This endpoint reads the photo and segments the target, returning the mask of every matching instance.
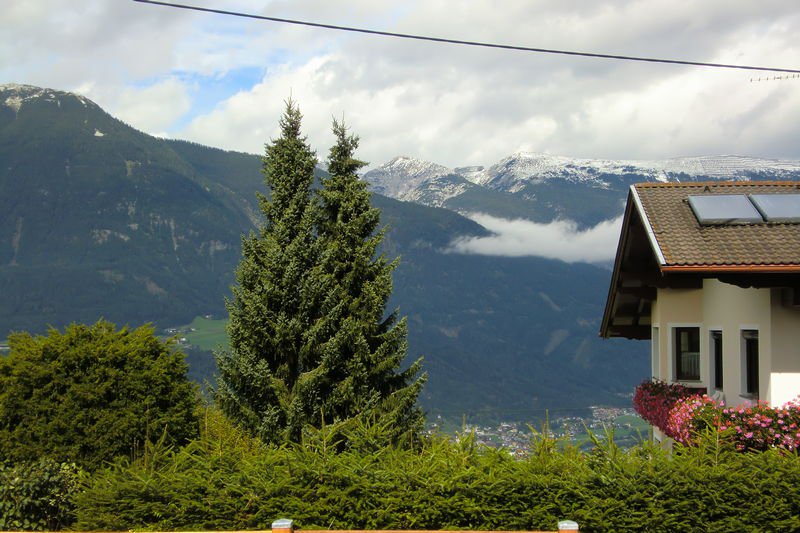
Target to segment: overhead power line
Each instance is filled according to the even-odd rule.
[[[718,68],[790,73],[800,73],[800,69],[794,69],[704,62],[608,54],[563,50],[540,48],[452,39],[384,31],[320,23],[267,16],[161,1],[155,0],[133,0],[135,2],[244,18],[320,28],[398,38],[449,44],[549,54],[553,54],[617,60],[682,65]]]
[[[800,79],[800,74],[791,74],[793,75],[773,76],[767,76],[763,78],[761,77],[755,78],[751,78],[749,82],[773,81],[781,80],[796,79]]]

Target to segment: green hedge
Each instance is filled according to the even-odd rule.
[[[800,465],[797,455],[777,452],[737,453],[731,445],[710,435],[694,447],[676,449],[671,454],[647,443],[623,452],[610,441],[598,442],[591,453],[560,449],[550,440],[533,438],[529,456],[519,460],[505,452],[478,446],[468,437],[455,442],[433,437],[413,451],[371,445],[380,439],[380,428],[360,428],[349,440],[350,448],[338,454],[325,430],[307,437],[303,445],[265,448],[233,429],[214,413],[208,416],[202,437],[179,451],[152,446],[140,461],[122,463],[96,474],[87,490],[78,497],[77,528],[87,530],[125,530],[266,529],[278,517],[291,517],[301,528],[366,529],[473,529],[518,530],[555,529],[558,519],[575,519],[584,531],[800,531]]]

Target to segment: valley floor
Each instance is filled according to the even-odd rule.
[[[590,417],[574,416],[559,417],[550,420],[546,430],[548,434],[564,443],[582,448],[587,448],[593,445],[590,433],[603,439],[609,433],[613,433],[615,443],[622,448],[629,448],[649,438],[651,426],[636,414],[633,408],[605,407],[592,407]],[[531,449],[531,441],[535,433],[542,433],[545,428],[512,422],[502,422],[495,424],[469,424],[460,429],[439,418],[429,422],[429,430],[433,432],[439,431],[446,434],[455,434],[474,433],[476,443],[496,448],[505,448],[514,455],[523,455]]]

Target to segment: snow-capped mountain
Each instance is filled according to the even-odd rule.
[[[648,181],[750,180],[800,180],[800,161],[763,159],[739,156],[707,156],[645,161],[631,160],[582,159],[545,154],[518,152],[488,167],[480,166],[449,168],[433,163],[406,157],[398,158],[365,174],[374,191],[402,200],[451,209],[459,212],[478,211],[500,216],[546,221],[556,218],[570,218],[582,224],[592,224],[618,215],[628,189],[632,183]]]
[[[454,170],[444,166],[408,157],[397,157],[365,174],[364,178],[374,192],[405,201],[409,201],[431,206],[440,207],[449,199],[462,194],[476,185]]]
[[[609,186],[608,180],[634,175],[648,181],[679,181],[703,179],[796,179],[800,174],[800,161],[776,160],[737,156],[705,156],[646,161],[628,160],[578,159],[552,155],[520,152],[506,158],[489,168],[477,183],[495,188],[512,189],[519,186],[519,182],[539,182],[557,177],[569,181],[591,183],[603,186]]]
[[[121,325],[153,322],[165,327],[188,323],[194,316],[210,313],[224,317],[224,296],[229,294],[233,273],[241,257],[241,234],[260,225],[255,190],[261,181],[261,157],[220,150],[192,143],[156,138],[132,129],[80,95],[29,86],[0,86],[0,269],[0,340],[8,330],[42,332],[74,322],[93,323],[100,315]],[[608,288],[608,272],[591,265],[533,257],[507,258],[445,252],[455,240],[490,235],[481,225],[443,209],[435,209],[374,195],[373,200],[388,227],[382,250],[388,259],[403,257],[395,271],[392,306],[410,317],[409,357],[426,354],[425,370],[431,377],[422,397],[424,410],[460,421],[460,413],[528,422],[567,397],[577,399],[569,406],[623,405],[622,395],[647,375],[645,348],[627,345],[625,350],[598,337],[598,301]],[[437,191],[434,185],[460,184],[464,191],[446,200],[451,208],[471,210],[495,205],[529,214],[531,202],[471,182],[483,169],[449,169],[398,159],[382,176],[403,180],[402,168]],[[213,358],[194,350],[189,359],[194,377],[212,379]],[[487,376],[504,391],[486,386]]]
[[[56,90],[28,85],[18,84],[0,84],[0,104],[10,108],[17,114],[25,103],[37,101],[48,101],[54,103],[60,107],[61,103],[60,98],[68,96],[76,99],[85,106],[91,106],[97,109],[97,105],[80,95]]]

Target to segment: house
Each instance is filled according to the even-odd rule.
[[[800,396],[800,182],[749,182],[645,183],[630,187],[609,291],[600,332],[600,336],[651,340],[652,377],[706,391],[731,406],[763,400],[776,407]]]

